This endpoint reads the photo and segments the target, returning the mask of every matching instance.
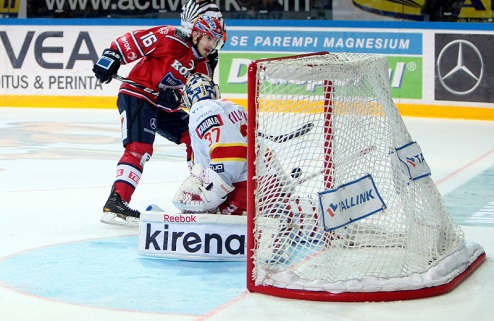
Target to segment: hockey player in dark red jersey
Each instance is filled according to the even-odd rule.
[[[218,18],[223,23],[222,27],[224,32],[224,37],[223,39],[225,43],[227,38],[226,33],[226,26],[220,10],[216,3],[212,0],[190,0],[182,6],[181,19],[181,25],[184,30],[189,34],[192,32],[193,23],[200,15],[205,14],[212,17]],[[218,63],[219,55],[217,50],[213,50],[207,57],[211,65],[212,70],[214,71]]]
[[[122,140],[125,150],[117,165],[116,178],[109,197],[103,208],[102,223],[138,227],[140,212],[129,207],[129,203],[142,175],[144,164],[151,158],[156,133],[177,144],[184,143],[190,151],[190,138],[188,132],[188,114],[181,109],[182,101],[180,89],[186,82],[187,77],[194,73],[201,73],[212,77],[212,73],[207,57],[211,52],[222,46],[224,33],[221,20],[203,14],[195,21],[190,35],[172,26],[162,26],[129,32],[113,41],[110,48],[104,50],[102,55],[92,68],[96,78],[103,83],[109,83],[117,73],[121,64],[136,63],[128,75],[127,79],[160,93],[156,95],[127,83],[122,84],[118,93],[117,104],[121,119]]]

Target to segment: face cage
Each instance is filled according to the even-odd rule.
[[[186,107],[190,109],[191,106],[195,103],[199,101],[210,99],[220,99],[221,97],[218,84],[213,83],[213,85],[209,91],[208,89],[208,93],[212,93],[215,97],[215,98],[210,97],[210,98],[197,99],[194,103],[194,99],[198,97],[200,91],[196,92],[195,92],[191,95],[188,94],[185,88],[184,89],[184,93],[183,97]],[[197,87],[196,90],[198,89]],[[192,100],[191,98],[192,95]]]

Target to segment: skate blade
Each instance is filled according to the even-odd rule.
[[[100,217],[100,222],[111,225],[118,226],[133,228],[138,228],[139,226],[139,219],[132,217],[126,217],[126,219],[125,220],[117,216],[117,214],[110,212],[105,212],[101,218]]]

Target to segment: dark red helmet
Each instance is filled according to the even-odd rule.
[[[222,23],[219,18],[212,17],[208,15],[204,14],[198,17],[194,22],[192,29],[192,32],[197,32],[202,35],[207,35],[212,37],[218,39],[218,42],[214,49],[218,49],[223,46],[225,34],[222,25]]]

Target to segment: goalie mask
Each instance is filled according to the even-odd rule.
[[[212,79],[206,75],[197,73],[191,75],[188,79],[183,91],[184,93],[184,100],[188,109],[194,104],[200,101],[208,99],[214,100],[220,98],[220,93],[218,85],[214,83]]]
[[[195,32],[201,36],[206,35],[218,39],[213,49],[217,50],[223,46],[225,39],[225,34],[222,25],[222,23],[219,18],[212,17],[208,15],[205,14],[201,15],[194,21],[192,29],[192,34]]]

